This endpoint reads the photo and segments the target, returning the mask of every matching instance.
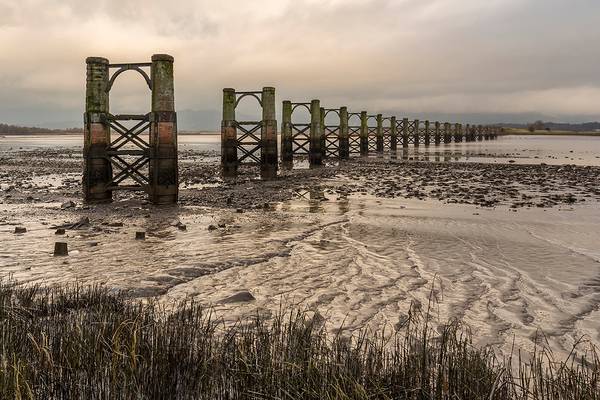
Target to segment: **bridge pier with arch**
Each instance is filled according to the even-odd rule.
[[[87,72],[86,85],[86,105],[84,117],[84,166],[83,181],[84,201],[91,203],[112,202],[114,190],[145,191],[153,204],[172,204],[177,202],[178,198],[177,127],[174,100],[173,66],[174,60],[170,55],[158,54],[152,56],[150,63],[110,64],[108,59],[100,57],[90,57],[86,59]],[[119,75],[130,70],[139,73],[145,81],[151,93],[151,110],[145,114],[111,114],[109,105],[110,91]],[[141,137],[148,132],[148,141]],[[133,127],[128,127],[127,123],[133,123]]]

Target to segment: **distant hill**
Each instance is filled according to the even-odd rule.
[[[37,134],[46,134],[69,133],[81,133],[84,131],[80,128],[58,129],[54,129],[35,127],[26,127],[1,123],[0,124],[0,134],[14,134],[18,135]]]

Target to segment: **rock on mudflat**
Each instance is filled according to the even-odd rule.
[[[249,292],[247,291],[243,291],[221,300],[220,303],[227,304],[234,303],[247,302],[254,301],[255,297]]]
[[[66,209],[73,208],[77,205],[72,201],[68,201],[66,202],[61,204],[61,209]]]
[[[28,230],[24,227],[15,227],[14,230],[14,234],[20,234],[28,232],[26,231]]]

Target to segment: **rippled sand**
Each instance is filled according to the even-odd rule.
[[[326,317],[330,328],[344,327],[351,330],[366,327],[393,329],[412,308],[427,308],[431,292],[435,299],[432,311],[439,322],[458,317],[475,329],[478,342],[499,344],[508,352],[514,337],[518,345],[531,349],[537,330],[541,328],[556,352],[568,352],[572,344],[583,334],[600,345],[600,241],[596,233],[600,218],[597,205],[541,210],[482,209],[436,202],[373,198],[369,196],[327,197],[321,192],[300,192],[295,200],[282,203],[267,211],[238,212],[189,207],[157,212],[151,207],[122,207],[127,211],[116,218],[95,219],[91,212],[91,228],[66,232],[71,254],[68,258],[53,257],[51,252],[56,236],[49,226],[69,220],[67,211],[53,211],[35,223],[17,218],[10,223],[27,225],[27,234],[1,233],[0,267],[4,274],[11,272],[17,280],[52,283],[79,280],[87,283],[100,282],[115,288],[130,290],[133,296],[157,296],[166,303],[191,297],[213,307],[230,322],[247,313],[277,311],[282,303],[316,311]],[[222,304],[223,299],[248,290],[256,301]],[[135,241],[135,231],[146,230],[147,241]],[[179,220],[187,225],[184,232],[174,225]],[[206,228],[212,224],[218,228],[211,231]],[[5,204],[3,214],[11,211]],[[39,215],[33,208],[30,215]]]

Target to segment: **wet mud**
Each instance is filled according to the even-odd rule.
[[[166,304],[189,298],[210,306],[227,322],[257,311],[270,316],[284,304],[304,308],[321,315],[332,329],[342,326],[351,331],[365,327],[396,329],[409,313],[427,308],[432,295],[436,322],[458,317],[474,328],[478,344],[496,344],[509,353],[514,338],[518,346],[530,348],[540,340],[540,331],[559,354],[567,353],[581,335],[600,345],[600,244],[596,230],[600,220],[600,166],[495,164],[452,162],[445,163],[372,157],[354,159],[340,163],[329,160],[324,167],[310,169],[301,161],[294,170],[281,169],[276,179],[262,180],[256,167],[244,166],[236,178],[222,178],[216,153],[187,149],[180,153],[181,202],[175,207],[157,207],[149,204],[144,194],[116,193],[113,204],[86,205],[81,202],[81,155],[76,150],[54,149],[2,152],[0,161],[0,271],[20,281],[50,284],[76,281],[103,284],[137,298],[157,297]],[[68,243],[69,256],[54,257],[54,242]]]

